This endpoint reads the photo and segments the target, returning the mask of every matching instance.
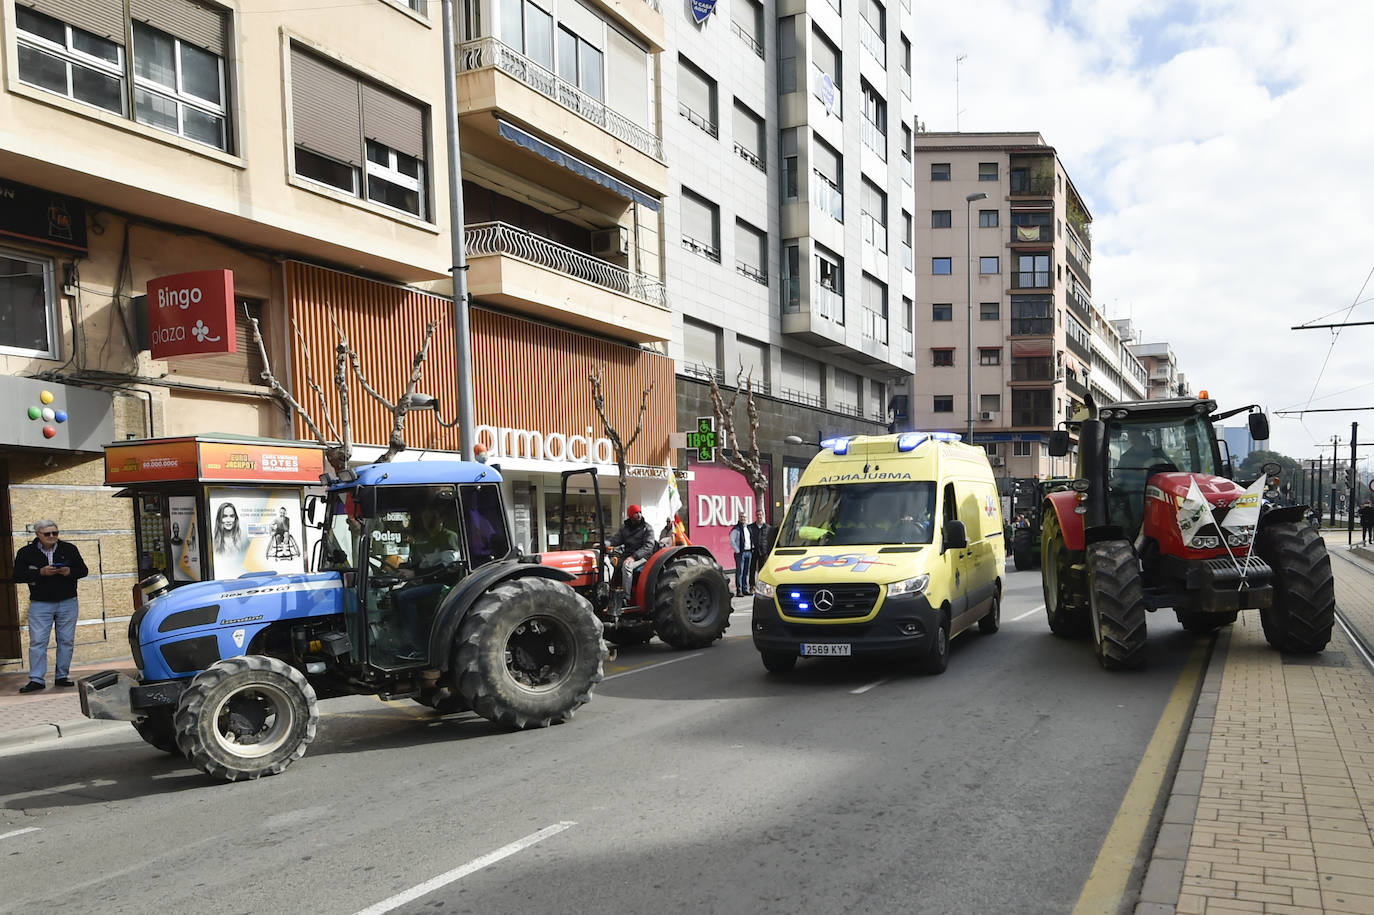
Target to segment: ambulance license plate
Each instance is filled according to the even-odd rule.
[[[800,655],[805,656],[817,657],[815,656],[847,657],[851,655],[851,645],[847,643],[801,643],[800,648]]]

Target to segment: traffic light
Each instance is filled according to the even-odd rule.
[[[1350,489],[1354,488],[1356,484],[1356,469],[1352,466],[1346,469],[1346,487]]]

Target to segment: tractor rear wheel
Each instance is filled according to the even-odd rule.
[[[197,675],[182,694],[173,718],[178,748],[191,763],[209,775],[233,781],[277,774],[303,755],[316,733],[318,713],[315,691],[301,672],[272,656],[248,655],[222,659]]]
[[[504,580],[477,599],[462,621],[456,640],[454,678],[458,692],[471,709],[488,720],[516,729],[544,727],[570,719],[577,708],[590,700],[592,687],[603,678],[607,650],[602,637],[602,626],[588,602],[565,584],[538,576]]]
[[[1086,615],[1081,610],[1069,609],[1069,567],[1072,561],[1072,554],[1068,551],[1057,519],[1052,513],[1046,512],[1041,548],[1042,585],[1045,605],[1049,626],[1053,634],[1061,638],[1074,638],[1083,635],[1089,627]]]
[[[172,718],[174,709],[170,707],[159,707],[149,710],[148,716],[132,723],[141,738],[147,743],[157,749],[172,755],[181,755],[181,751],[177,744],[175,731]]]
[[[722,570],[714,560],[702,555],[688,554],[672,558],[659,573],[650,608],[656,633],[661,640],[676,649],[693,649],[706,647],[722,637],[729,624],[731,606],[728,585]]]
[[[1013,529],[1013,556],[1015,569],[1019,571],[1029,569],[1034,567],[1036,559],[1033,548],[1033,531],[1027,527]]]
[[[1207,613],[1177,609],[1176,614],[1181,625],[1186,631],[1197,634],[1210,634],[1227,625],[1234,623],[1238,617],[1238,613],[1234,611],[1219,613]]]
[[[1090,544],[1086,551],[1092,630],[1096,656],[1104,669],[1113,670],[1134,668],[1144,664],[1147,632],[1145,603],[1138,560],[1129,542],[1121,539]]]
[[[654,626],[652,621],[645,620],[627,623],[623,619],[617,628],[606,631],[604,635],[607,642],[619,646],[636,646],[646,644],[654,637]]]
[[[1316,529],[1305,523],[1285,522],[1262,527],[1257,538],[1256,547],[1259,555],[1273,570],[1273,602],[1270,608],[1261,610],[1262,627],[1267,641],[1274,649],[1293,653],[1315,653],[1325,648],[1331,637],[1335,611],[1334,583],[1329,556],[1324,542]]]

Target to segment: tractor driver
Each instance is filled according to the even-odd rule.
[[[408,583],[393,593],[392,600],[397,612],[395,623],[402,646],[395,656],[401,661],[417,661],[425,658],[429,624],[446,587],[443,582],[431,580],[420,583]],[[433,506],[426,506],[420,513],[420,525],[411,538],[409,557],[396,572],[398,578],[411,579],[437,571],[450,562],[460,560],[462,547],[459,535],[445,525],[439,509]]]
[[[653,531],[648,523],[644,519],[640,506],[632,504],[627,509],[627,518],[618,531],[605,545],[608,550],[618,547],[623,549],[623,558],[621,562],[623,589],[627,598],[632,591],[633,571],[653,554],[656,544]]]
[[[1120,466],[1124,469],[1146,470],[1155,464],[1170,463],[1169,457],[1151,441],[1145,430],[1137,427],[1127,427],[1128,449],[1121,455]]]
[[[1169,457],[1153,443],[1146,431],[1142,428],[1126,426],[1128,446],[1118,461],[1114,486],[1123,497],[1124,519],[1127,530],[1133,534],[1139,527],[1143,518],[1144,507],[1143,503],[1145,486],[1149,476],[1150,468],[1160,464],[1171,464]]]

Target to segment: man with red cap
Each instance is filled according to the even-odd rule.
[[[644,519],[640,506],[632,504],[627,507],[627,518],[618,531],[606,544],[607,548],[622,547],[624,556],[621,564],[624,590],[627,597],[631,592],[633,570],[644,562],[655,550],[655,539],[652,529]]]

